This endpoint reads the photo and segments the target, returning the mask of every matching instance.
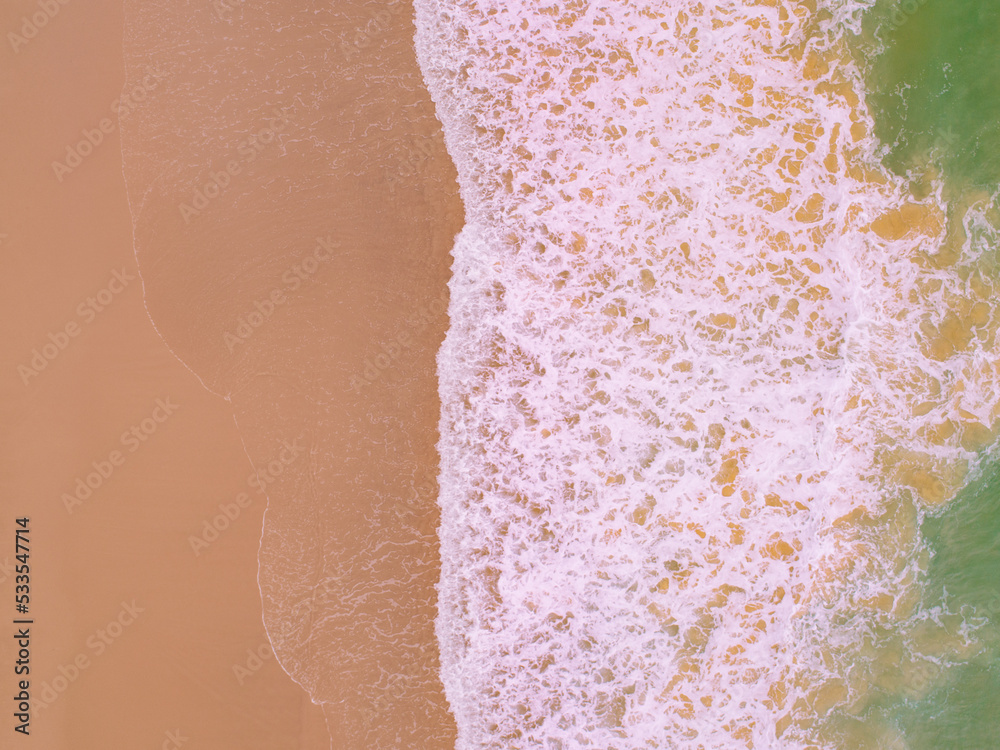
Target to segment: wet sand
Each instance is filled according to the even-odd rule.
[[[22,744],[41,748],[162,747],[320,748],[331,747],[451,747],[455,732],[439,685],[433,625],[437,571],[435,483],[437,404],[434,356],[444,331],[448,251],[461,216],[454,178],[409,47],[409,11],[396,4],[390,21],[373,6],[342,13],[337,50],[353,71],[335,100],[342,116],[291,100],[235,106],[254,117],[211,120],[211,100],[234,81],[176,67],[136,76],[141,58],[170,60],[170,29],[158,24],[143,53],[141,15],[125,16],[115,3],[64,6],[15,53],[8,42],[0,69],[5,139],[0,160],[7,168],[0,208],[2,315],[3,535],[11,540],[15,516],[31,518],[31,734]],[[258,115],[286,102],[292,109],[284,150],[265,151],[197,219],[186,223],[178,208],[223,155],[260,129]],[[139,91],[124,171],[132,193],[127,198],[116,109],[127,76],[122,60],[122,26],[131,45],[127,91]],[[225,14],[207,3],[177,10],[208,49]],[[13,544],[0,557],[4,615],[13,614]],[[239,328],[277,289],[286,295],[261,327]],[[5,33],[38,7],[26,4],[0,14]],[[98,144],[77,163],[66,152],[89,134]],[[313,704],[272,656],[272,642],[282,664],[322,707]],[[200,142],[192,135],[210,121],[215,140]],[[135,261],[129,199],[139,218]],[[261,9],[257,20],[268,29],[277,10]],[[0,648],[5,665],[14,660],[10,636]],[[315,55],[298,73],[325,69]],[[156,111],[171,111],[171,122],[151,119]],[[154,188],[139,211],[139,189]]]

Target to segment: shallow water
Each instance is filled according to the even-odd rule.
[[[936,186],[958,206],[980,200],[995,224],[996,194],[1000,178],[1000,52],[995,36],[1000,20],[1000,9],[995,4],[976,0],[949,2],[929,0],[917,3],[877,2],[866,18],[862,48],[877,49],[865,71],[877,134],[886,149],[884,164],[898,174],[909,176],[918,195]],[[1000,588],[1000,463],[987,459],[981,477],[962,492],[953,505],[923,522],[921,529],[933,553],[927,572],[926,602],[930,605],[948,601],[983,624],[982,637],[991,647],[967,662],[941,672],[935,664],[916,670],[913,683],[932,682],[930,690],[917,689],[904,701],[890,701],[881,708],[902,731],[913,750],[947,747],[986,748],[996,744],[1000,662],[997,657]],[[996,278],[996,243],[984,243],[983,271]]]
[[[996,29],[1000,27],[1000,6],[981,0],[916,0],[912,3],[878,2],[867,16],[866,37],[883,48],[873,58],[868,83],[872,91],[870,98],[878,138],[890,148],[884,164],[901,173],[926,160],[929,151],[942,166],[947,179],[968,187],[979,186],[992,192],[1000,182],[1000,49],[995,42]]]
[[[155,71],[163,79],[143,107],[123,118],[123,167],[133,219],[136,254],[150,317],[165,342],[211,391],[230,400],[246,453],[258,471],[269,473],[258,575],[265,627],[278,664],[323,708],[335,748],[451,747],[455,730],[440,684],[433,626],[438,568],[435,492],[437,422],[434,358],[446,324],[448,250],[460,216],[453,175],[412,50],[410,8],[403,2],[326,5],[304,2],[154,4],[138,2],[126,6],[125,61],[130,83]]]

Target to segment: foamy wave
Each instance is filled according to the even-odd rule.
[[[916,203],[876,162],[871,122],[841,35],[855,27],[861,4],[830,3],[815,14],[794,3],[548,4],[418,1],[418,53],[459,171],[468,222],[455,247],[451,329],[440,356],[443,568],[439,622],[444,681],[460,727],[460,747],[834,748],[845,729],[831,718],[861,711],[880,690],[895,690],[926,649],[943,666],[974,645],[973,633],[918,603],[923,549],[916,525],[921,512],[952,497],[997,429],[997,366],[992,288],[976,266],[993,229],[972,209],[950,224],[941,195]],[[868,727],[865,742],[900,742],[884,727]]]

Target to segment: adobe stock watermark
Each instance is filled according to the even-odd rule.
[[[447,309],[448,293],[446,292],[418,310],[415,315],[395,337],[378,345],[378,353],[365,358],[361,375],[353,375],[349,383],[350,389],[355,392],[361,392],[380,378],[382,374],[400,361],[416,342],[415,338],[434,322],[435,317],[439,316]]]
[[[87,297],[76,306],[75,313],[82,323],[72,319],[55,332],[48,332],[47,337],[48,341],[40,346],[33,349],[27,365],[21,363],[17,367],[17,371],[25,387],[36,377],[68,347],[71,340],[82,333],[85,326],[94,322],[100,312],[108,308],[136,277],[128,271],[127,267],[113,271],[107,283],[96,294]]]
[[[926,658],[919,658],[906,665],[904,673],[904,682],[905,690],[908,696],[918,700],[923,699],[942,675],[942,667]]]
[[[289,299],[285,294],[295,291],[318,271],[320,267],[334,257],[333,252],[340,245],[327,237],[318,237],[312,252],[302,258],[281,274],[282,285],[274,288],[267,295],[253,302],[253,308],[240,317],[232,331],[226,330],[223,334],[223,341],[230,355],[269,320],[277,308],[287,303]]]
[[[410,494],[405,497],[395,497],[391,503],[391,510],[403,518],[421,517],[437,507],[435,501],[439,491],[439,486],[436,478],[425,478],[411,483],[409,489]]]
[[[265,642],[258,645],[256,649],[248,648],[245,653],[246,658],[241,662],[232,666],[232,671],[237,682],[241,687],[247,679],[255,674],[263,667],[264,663],[275,657],[269,642]]]
[[[120,443],[127,453],[117,449],[111,450],[105,459],[91,461],[92,471],[81,477],[77,477],[72,494],[66,492],[62,493],[61,498],[67,513],[71,515],[77,507],[82,505],[111,478],[116,470],[125,464],[129,454],[134,453],[179,409],[179,405],[173,403],[168,398],[156,398],[154,407],[149,416],[121,434]]]
[[[0,584],[4,583],[7,580],[16,572],[15,566],[10,562],[10,558],[8,556],[0,565]]]
[[[392,19],[392,11],[387,8],[384,8],[370,15],[364,26],[346,34],[342,34],[340,40],[340,49],[348,60],[358,55],[371,46],[375,41],[386,33],[390,26]],[[402,4],[393,3],[394,6]]]
[[[185,224],[190,223],[191,219],[198,216],[206,209],[210,202],[224,193],[230,186],[234,178],[242,172],[244,167],[254,162],[269,145],[276,142],[278,135],[288,127],[291,122],[288,116],[289,107],[271,109],[275,117],[268,119],[266,124],[240,143],[235,150],[239,158],[228,159],[224,169],[209,172],[208,179],[194,188],[190,202],[182,202],[177,206]]]
[[[232,666],[231,670],[238,685],[243,686],[245,682],[262,668],[266,662],[275,657],[272,647],[268,641],[264,641],[255,648],[247,648],[245,652],[245,658]],[[309,615],[313,609],[313,603],[305,600],[302,604],[303,615]]]
[[[899,0],[889,16],[889,28],[894,31],[899,29],[904,25],[918,12],[920,8],[926,4],[927,0]]]
[[[954,131],[951,126],[939,128],[937,132],[938,137],[945,147],[949,149],[953,148],[959,140],[959,136]]]
[[[121,97],[113,101],[110,106],[110,116],[103,117],[93,128],[84,128],[81,132],[81,138],[76,143],[67,146],[64,161],[53,161],[51,166],[57,181],[61,183],[104,143],[106,136],[111,134],[119,127],[119,118],[124,114],[128,114],[146,99],[147,95],[156,88],[162,76],[154,71],[144,76],[142,81]]]
[[[232,12],[246,4],[246,0],[212,0],[212,6],[217,16],[221,20],[230,21]]]
[[[29,15],[24,15],[21,19],[20,34],[13,32],[8,32],[7,37],[13,51],[16,54],[33,39],[37,37],[42,28],[46,27],[59,13],[63,6],[69,5],[70,0],[37,0],[38,9]]]
[[[166,731],[163,736],[164,738],[159,746],[160,750],[180,750],[190,739],[183,735],[180,729],[175,729]]]
[[[378,720],[382,719],[393,710],[394,704],[405,699],[410,691],[419,686],[426,670],[422,668],[418,661],[412,660],[401,668],[388,675],[387,684],[380,688],[378,695],[364,714],[364,722],[367,727],[373,727]]]
[[[220,512],[211,519],[204,521],[199,535],[188,535],[188,542],[195,556],[199,556],[231,526],[253,502],[253,497],[246,492],[239,492],[231,502],[218,504]],[[275,459],[250,474],[247,478],[247,486],[266,498],[266,488],[279,478],[284,472],[305,450],[298,442],[301,436],[290,443],[283,441]]]
[[[70,662],[59,665],[57,670],[59,674],[49,681],[42,683],[36,702],[36,713],[53,704],[93,663],[94,659],[98,658],[114,645],[129,626],[133,624],[144,611],[143,607],[137,605],[134,598],[129,602],[122,601],[117,615],[85,640],[85,649],[79,652]]]
[[[394,171],[390,172],[386,179],[386,183],[390,193],[395,193],[397,185],[415,176],[434,155],[434,147],[439,143],[438,138],[443,137],[426,136],[409,142],[407,148],[405,156],[396,163]]]

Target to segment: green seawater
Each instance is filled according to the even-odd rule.
[[[895,669],[880,670],[884,684],[873,686],[873,699],[860,714],[838,716],[839,746],[861,750],[1000,750],[1000,460],[995,460],[940,512],[925,517],[919,529],[931,555],[924,568],[922,609],[934,613],[925,623],[930,631],[967,631],[970,647],[960,655],[943,645],[939,654],[926,642],[922,642],[920,664],[927,665],[924,657],[939,658],[940,665],[905,673]],[[898,653],[901,663],[908,662],[906,646]]]
[[[993,463],[982,478],[968,486],[943,514],[925,520],[921,530],[934,552],[928,568],[928,604],[947,600],[951,611],[961,611],[968,620],[979,625],[978,636],[985,646],[964,663],[946,670],[928,696],[923,700],[907,702],[891,707],[888,714],[903,731],[912,750],[994,750],[1000,747],[1000,661],[997,657],[998,635],[1000,620],[1000,465]]]
[[[876,137],[890,149],[883,163],[899,175],[920,167],[930,156],[942,166],[946,181],[965,188],[976,186],[993,191],[1000,181],[1000,2],[994,0],[879,0],[867,16],[865,27],[869,101],[876,123]]]
[[[858,40],[859,60],[866,71],[869,102],[876,125],[875,134],[885,149],[883,164],[897,174],[911,177],[915,193],[928,190],[928,168],[943,181],[945,198],[957,202],[974,193],[995,195],[1000,184],[1000,0],[879,0],[866,17],[863,37]],[[995,750],[1000,748],[1000,532],[1000,461],[995,461],[945,509],[922,523],[922,532],[933,553],[927,567],[926,607],[946,603],[949,611],[962,613],[968,622],[980,625],[976,635],[984,645],[961,662],[934,676],[929,692],[886,700],[871,711],[900,730],[910,750]]]

